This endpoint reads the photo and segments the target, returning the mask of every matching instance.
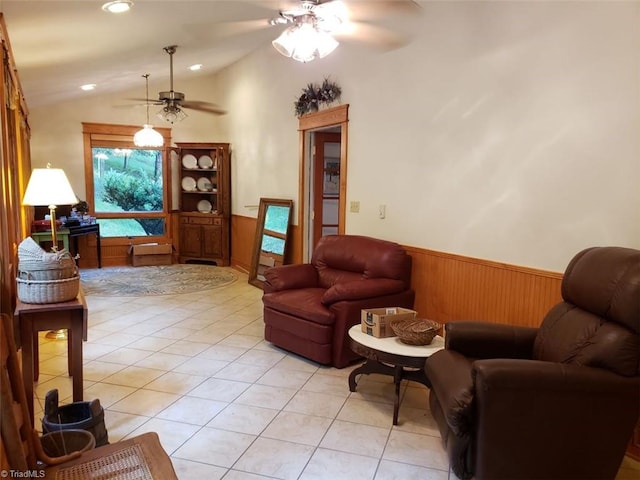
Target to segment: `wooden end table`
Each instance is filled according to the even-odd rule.
[[[31,422],[34,426],[34,407],[33,403],[34,375],[37,370],[34,363],[38,361],[38,331],[64,329],[68,329],[68,360],[70,367],[70,373],[73,377],[73,402],[83,401],[83,361],[82,342],[87,340],[87,308],[83,293],[81,289],[76,299],[65,302],[46,304],[28,304],[18,300],[15,312],[15,317],[19,326],[16,336],[17,343],[22,349],[22,370]]]
[[[440,336],[436,336],[430,345],[422,346],[413,346],[402,343],[397,337],[377,338],[362,332],[361,325],[357,324],[350,328],[348,332],[350,339],[350,348],[356,353],[366,358],[365,363],[352,371],[349,377],[349,388],[351,392],[356,392],[356,376],[363,374],[378,373],[392,376],[395,384],[395,395],[393,421],[393,425],[397,425],[400,400],[400,384],[403,379],[418,382],[431,389],[431,385],[423,369],[426,359],[434,353],[444,348],[444,339]]]

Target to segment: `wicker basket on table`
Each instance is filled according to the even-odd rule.
[[[413,345],[429,345],[440,330],[441,326],[438,322],[426,319],[406,319],[408,320],[399,319],[390,323],[392,329],[402,343]]]
[[[74,299],[79,293],[79,276],[78,269],[73,258],[69,252],[65,250],[58,252],[45,252],[31,237],[27,237],[18,247],[19,260],[18,264],[17,289],[18,298],[25,303],[37,303],[37,304],[62,302]]]

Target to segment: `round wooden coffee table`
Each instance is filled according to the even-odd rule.
[[[356,377],[362,374],[378,373],[392,376],[394,378],[395,390],[393,425],[397,425],[400,399],[400,384],[403,379],[418,382],[430,388],[430,383],[423,369],[426,359],[435,352],[444,348],[444,339],[440,336],[436,336],[431,344],[423,346],[415,346],[402,343],[397,337],[377,338],[362,332],[361,325],[357,324],[350,328],[348,332],[350,339],[350,348],[356,353],[366,358],[365,363],[352,371],[349,377],[349,390],[355,393],[357,384]]]

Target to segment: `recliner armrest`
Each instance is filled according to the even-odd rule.
[[[263,291],[266,293],[291,289],[313,288],[318,286],[318,274],[316,268],[310,264],[289,264],[270,268],[266,270],[264,274],[265,278],[263,285]]]
[[[384,278],[376,278],[372,279],[367,279],[338,283],[329,288],[324,294],[321,301],[324,305],[330,305],[339,301],[344,301],[359,300],[398,293],[406,289],[404,282],[399,280]]]
[[[505,391],[529,391],[539,399],[547,395],[551,400],[556,399],[561,395],[574,394],[576,398],[576,406],[587,398],[593,399],[593,395],[615,397],[624,396],[640,398],[640,382],[637,377],[624,377],[603,369],[578,365],[534,360],[508,359],[486,359],[473,361],[471,374],[475,384],[477,397],[501,390],[503,395]]]
[[[518,358],[523,359],[532,358],[533,347],[538,328],[474,321],[453,321],[445,324],[445,338],[446,348],[454,350],[468,357],[477,359],[492,358]]]

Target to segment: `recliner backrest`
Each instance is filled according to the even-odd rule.
[[[314,251],[311,262],[318,270],[320,285],[325,288],[329,288],[337,283],[370,278],[386,278],[402,280],[408,289],[410,285],[411,265],[411,258],[406,252],[403,247],[396,243],[364,236],[350,235],[329,235],[321,238]]]
[[[635,376],[640,374],[640,251],[621,247],[594,247],[582,251],[573,258],[566,269],[562,283],[562,296],[564,301],[555,306],[546,316],[537,335],[534,345],[534,359],[604,368],[625,376]]]

